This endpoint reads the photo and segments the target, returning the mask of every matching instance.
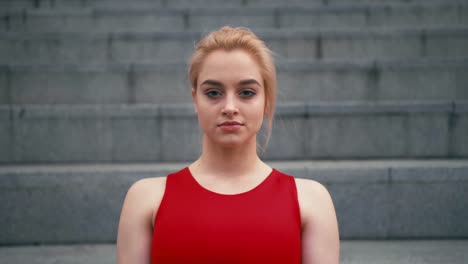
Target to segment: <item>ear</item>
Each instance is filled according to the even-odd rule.
[[[191,91],[193,104],[194,106],[194,110],[196,114],[198,112],[197,107],[196,93],[196,89],[192,87]]]

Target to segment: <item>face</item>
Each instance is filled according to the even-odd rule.
[[[200,126],[204,134],[204,140],[209,140],[217,144],[228,147],[237,146],[241,144],[256,143],[256,135],[262,124],[265,107],[265,93],[262,79],[259,67],[255,61],[249,54],[244,51],[240,50],[229,51],[217,50],[208,55],[202,65],[198,78],[198,86],[192,89],[192,93],[195,109],[197,113]]]

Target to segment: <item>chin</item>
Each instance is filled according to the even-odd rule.
[[[233,148],[241,146],[243,146],[247,143],[245,141],[237,140],[220,140],[215,143],[219,146],[226,148]]]
[[[215,139],[214,142],[216,145],[227,148],[245,147],[250,144],[252,143],[252,139],[254,140],[253,144],[256,144],[255,140],[256,138],[254,137],[250,138],[243,136],[243,137],[232,135],[230,136],[220,137]]]
[[[250,144],[256,144],[256,134],[244,133],[222,134],[216,132],[212,133],[204,133],[204,140],[208,142],[213,145],[225,148],[236,148],[241,146],[246,147]]]

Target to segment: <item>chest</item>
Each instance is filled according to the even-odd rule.
[[[220,198],[208,195],[199,195],[179,197],[169,197],[161,206],[154,224],[153,251],[154,259],[159,259],[160,263],[300,263],[301,233],[300,219],[294,199],[280,193],[275,195],[261,195],[254,197],[247,196],[227,197]],[[295,258],[298,262],[293,261]]]

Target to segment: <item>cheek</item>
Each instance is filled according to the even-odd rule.
[[[216,120],[215,116],[213,116],[213,112],[211,111],[206,111],[205,109],[201,108],[199,108],[197,114],[198,122],[200,127],[204,130],[209,129],[214,126],[213,124],[214,120]]]
[[[264,107],[265,109],[264,103],[262,100],[258,100],[260,101],[256,102],[245,109],[248,111],[248,115],[252,121],[255,121],[260,123],[263,121],[264,115]]]
[[[262,97],[262,98],[256,102],[255,107],[256,110],[260,116],[264,116],[265,112],[266,102],[266,100],[263,94]]]

